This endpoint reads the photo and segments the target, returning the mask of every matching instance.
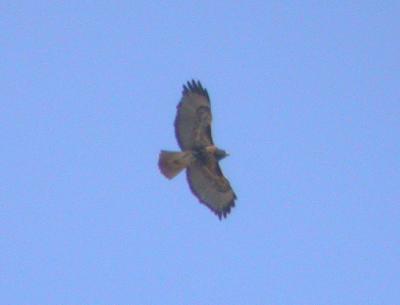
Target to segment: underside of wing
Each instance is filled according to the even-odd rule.
[[[187,176],[188,182],[193,193],[198,197],[199,201],[211,209],[219,218],[226,217],[235,205],[236,196],[230,185],[229,181],[224,177],[220,169],[216,159],[214,164],[204,165],[202,162],[198,161],[192,164],[187,170]]]
[[[177,114],[175,120],[175,132],[178,143],[182,150],[189,150],[198,147],[208,146],[213,144],[211,133],[211,118],[212,120],[209,96],[207,90],[203,88],[200,82],[192,80],[192,82],[188,82],[183,87],[182,97],[180,102],[177,107]]]

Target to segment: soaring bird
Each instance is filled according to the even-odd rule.
[[[209,94],[199,81],[192,80],[183,86],[182,96],[177,108],[177,112],[174,124],[176,138],[181,149],[179,152],[161,150],[159,157],[158,165],[162,174],[169,179],[173,178],[178,174],[185,169],[188,182],[191,190],[196,197],[216,214],[220,219],[227,216],[235,205],[236,196],[229,182],[224,176],[219,165],[219,161],[228,156],[225,150],[219,148],[214,144],[211,133],[211,123],[212,119]]]

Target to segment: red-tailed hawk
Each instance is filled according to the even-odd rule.
[[[177,107],[177,112],[175,120],[175,134],[182,152],[161,151],[158,164],[163,175],[170,179],[174,178],[178,174],[185,168],[188,182],[193,193],[198,199],[215,213],[219,218],[226,217],[235,203],[236,196],[230,185],[229,181],[225,178],[219,166],[219,161],[229,155],[223,150],[218,148],[214,145],[211,133],[211,118],[210,99],[207,90],[203,88],[200,82],[192,81],[183,86],[182,97]]]

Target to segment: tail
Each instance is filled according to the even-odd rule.
[[[158,166],[163,175],[169,179],[173,178],[192,163],[194,159],[193,153],[189,151],[181,152],[162,151],[160,152]]]

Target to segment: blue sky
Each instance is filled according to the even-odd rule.
[[[3,1],[0,5],[0,139],[0,297],[2,304],[275,304],[342,304],[400,304],[400,239],[399,234],[400,206],[400,39],[400,4],[396,1],[164,1],[64,1]],[[216,143],[232,155],[221,163],[238,196],[237,206],[226,220],[220,221],[191,194],[183,174],[170,182],[160,175],[156,165],[159,149],[178,149],[172,125],[183,82],[193,78],[201,80],[210,92],[214,119],[213,132]]]

